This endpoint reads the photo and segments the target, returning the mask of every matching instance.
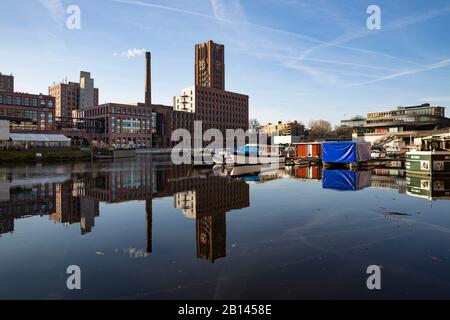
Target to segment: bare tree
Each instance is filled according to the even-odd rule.
[[[333,130],[330,122],[323,120],[314,120],[309,123],[310,130],[310,136],[314,138],[326,136],[332,133]]]
[[[353,133],[353,129],[349,127],[337,126],[336,125],[335,132],[338,136],[342,136],[351,135]]]
[[[255,129],[253,130],[259,131],[259,129],[261,126],[259,122],[256,118],[254,118],[249,120],[249,128],[251,129]]]

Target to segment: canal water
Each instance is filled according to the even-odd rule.
[[[77,299],[94,298],[115,299],[373,299],[450,298],[450,208],[448,180],[408,177],[400,170],[377,169],[369,172],[323,171],[320,167],[292,168],[236,179],[208,169],[198,170],[185,166],[174,166],[144,155],[135,159],[109,163],[73,163],[0,167],[0,298]],[[372,265],[381,266],[381,290],[367,290],[367,268]],[[68,290],[66,269],[73,265],[79,266],[81,273],[81,290]]]

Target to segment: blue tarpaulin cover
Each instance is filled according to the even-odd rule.
[[[239,151],[246,154],[258,154],[259,152],[259,147],[257,146],[245,145],[247,146],[241,147]]]
[[[325,170],[323,173],[323,189],[331,189],[345,191],[353,191],[362,189],[371,185],[371,177],[369,171],[362,171],[340,170]]]
[[[242,181],[249,182],[260,182],[260,177],[257,175],[253,175],[249,176],[245,176],[241,178]]]
[[[327,142],[322,144],[322,158],[323,162],[328,163],[353,163],[370,160],[371,158],[371,148],[370,144],[366,143],[350,142]]]

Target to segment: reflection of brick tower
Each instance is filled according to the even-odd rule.
[[[145,160],[144,171],[145,180],[148,184],[147,183],[145,187],[147,195],[146,196],[146,213],[147,235],[147,242],[146,251],[148,254],[152,253],[153,248],[152,237],[152,212],[153,186],[153,164],[151,159],[147,160]]]
[[[146,213],[147,233],[147,247],[146,252],[148,253],[152,253],[152,200],[151,198],[147,200],[146,201]]]
[[[173,179],[166,189],[174,191],[174,203],[176,208],[182,209],[183,214],[189,218],[196,219],[196,231],[197,257],[201,259],[205,259],[213,262],[220,258],[226,257],[226,213],[230,211],[245,208],[249,206],[249,185],[242,181],[225,179],[220,177],[210,176],[185,179]]]
[[[226,213],[216,214],[199,218],[196,221],[197,243],[197,257],[199,258],[208,260],[214,263],[215,260],[226,256]]]

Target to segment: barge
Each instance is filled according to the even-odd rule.
[[[413,151],[406,154],[406,170],[408,174],[417,175],[427,176],[438,175],[450,175],[450,151]]]

